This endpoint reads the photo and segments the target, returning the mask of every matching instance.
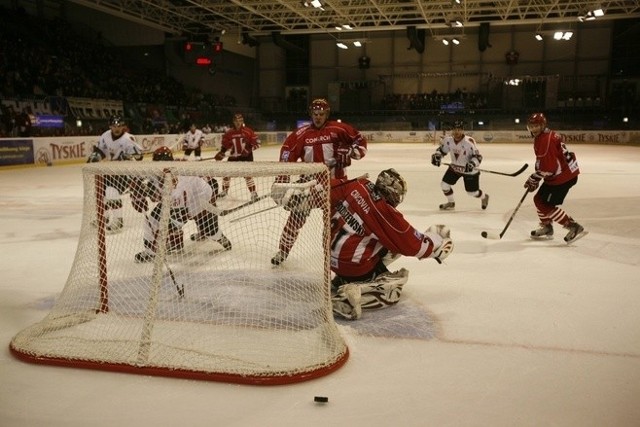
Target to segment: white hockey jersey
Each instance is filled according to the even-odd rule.
[[[451,159],[450,168],[459,173],[465,173],[466,163],[473,162],[476,167],[480,165],[482,158],[475,141],[471,136],[465,135],[457,142],[452,135],[446,135],[443,139],[439,148],[438,149],[443,155],[450,154]],[[473,172],[466,174],[474,174],[479,172],[475,169]]]
[[[195,149],[201,146],[204,141],[204,133],[200,129],[196,129],[193,133],[190,129],[184,136],[183,139],[183,149]]]
[[[142,148],[135,142],[135,137],[126,131],[118,138],[114,139],[111,130],[106,130],[100,137],[97,147],[105,157],[103,158],[110,161],[128,160],[134,158],[137,160],[141,160],[143,156]]]

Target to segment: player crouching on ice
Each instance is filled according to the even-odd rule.
[[[332,284],[332,300],[334,313],[347,319],[355,320],[361,317],[363,309],[383,308],[398,302],[404,285],[408,279],[408,270],[403,268],[392,273],[386,266],[402,255],[415,257],[419,259],[432,258],[440,263],[452,252],[454,247],[448,227],[441,225],[432,226],[423,233],[412,226],[396,208],[402,201],[407,191],[407,183],[394,168],[381,171],[374,183],[364,178],[349,180],[332,179],[330,196],[331,202],[331,268],[334,273]],[[288,210],[307,205],[314,200],[313,192],[319,190],[318,185],[305,190],[292,190],[280,201]]]
[[[181,252],[184,246],[183,237],[183,227],[186,222],[193,219],[197,225],[198,233],[191,236],[191,240],[197,241],[208,239],[218,242],[225,250],[229,250],[233,247],[227,237],[219,230],[218,221],[218,216],[212,203],[215,199],[215,193],[212,187],[205,179],[195,176],[179,176],[174,178],[174,187],[171,194],[171,205],[169,227],[167,238],[167,253]],[[147,217],[144,228],[144,242],[145,250],[135,255],[135,261],[141,263],[151,261],[155,258],[162,206],[159,202]],[[132,204],[137,211],[146,213],[148,207],[147,196],[153,201],[159,201],[161,192],[161,176],[156,183],[147,183],[145,191],[132,191]],[[166,147],[160,147],[154,151],[153,161],[174,161],[171,150]]]

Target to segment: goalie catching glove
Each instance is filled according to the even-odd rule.
[[[273,183],[271,191],[271,196],[276,204],[282,206],[286,210],[294,212],[302,212],[310,210],[313,207],[311,203],[311,196],[319,194],[323,191],[323,187],[314,180],[302,183]]]
[[[427,257],[434,258],[440,265],[444,259],[448,257],[455,247],[450,237],[450,229],[445,225],[432,225],[424,233],[425,237],[432,241],[433,247],[431,254]]]

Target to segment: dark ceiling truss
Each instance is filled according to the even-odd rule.
[[[524,25],[537,26],[556,23],[572,23],[578,26],[578,17],[599,5],[606,13],[600,20],[640,18],[640,2],[636,0],[506,0],[499,1],[463,0],[458,4],[452,0],[322,0],[323,10],[309,6],[305,7],[302,0],[70,0],[76,3],[134,21],[143,22],[174,35],[210,35],[224,30],[238,32],[242,31],[252,36],[270,35],[275,32],[285,35],[296,34],[334,33],[336,26],[349,24],[354,31],[400,30],[412,26],[433,31],[450,27],[452,21],[459,20],[467,27],[476,27],[486,22],[496,25]]]

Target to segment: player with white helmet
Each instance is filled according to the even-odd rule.
[[[134,136],[127,131],[126,121],[120,116],[111,116],[109,123],[109,129],[102,134],[87,161],[88,163],[97,162],[105,160],[110,161],[143,160],[143,154],[142,149],[136,142]],[[122,193],[126,190],[129,185],[129,178],[125,176],[107,176],[104,197],[105,204],[106,230],[111,232],[120,230],[123,226],[123,216]]]
[[[447,202],[439,205],[440,210],[451,210],[455,209],[455,203],[453,186],[457,183],[460,178],[463,178],[464,186],[466,191],[469,196],[481,199],[481,207],[483,210],[487,208],[490,196],[480,189],[480,171],[476,169],[480,166],[483,158],[479,151],[475,140],[470,136],[464,134],[464,121],[455,121],[452,130],[452,135],[448,135],[443,138],[441,144],[432,155],[431,163],[435,166],[440,166],[442,158],[448,154],[451,156],[451,161],[442,178],[441,185],[442,191],[447,198]]]
[[[167,237],[167,249],[169,253],[182,251],[184,246],[183,235],[183,225],[190,220],[194,220],[199,232],[191,236],[191,240],[210,240],[219,243],[225,251],[232,249],[232,244],[219,228],[218,217],[212,204],[215,200],[215,196],[214,187],[203,178],[195,176],[177,176],[171,195],[171,204],[169,226]],[[145,249],[135,255],[135,261],[142,263],[152,261],[155,257],[158,243],[157,239],[160,223],[162,204],[158,203],[151,211],[145,224],[143,237]],[[159,147],[153,154],[153,161],[174,161],[173,156],[170,149],[166,147]],[[146,194],[138,193],[139,197],[148,197],[153,201],[160,201],[161,184],[159,180],[153,192],[149,186]],[[139,205],[146,206],[146,202]]]
[[[197,161],[201,160],[201,154],[202,146],[204,143],[204,135],[203,131],[197,128],[196,124],[191,124],[189,130],[183,135],[182,142],[182,148],[184,152],[183,160],[187,160],[191,158],[191,154],[194,153],[195,159]]]

